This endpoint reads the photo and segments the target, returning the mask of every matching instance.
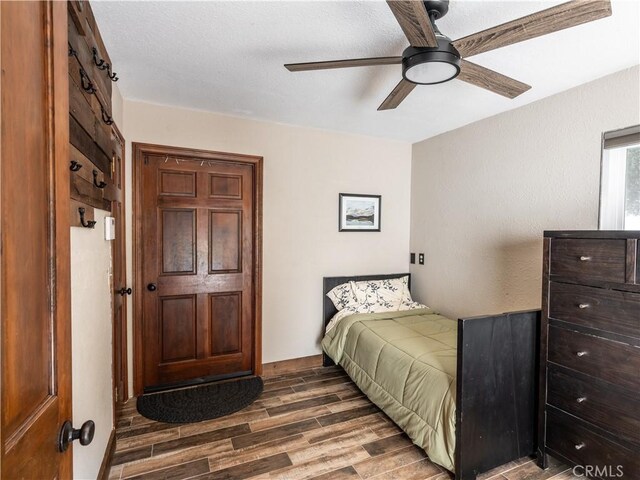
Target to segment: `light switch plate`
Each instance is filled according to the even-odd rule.
[[[116,233],[115,218],[113,217],[108,216],[106,217],[105,218],[105,240],[110,241],[114,240],[115,238]]]

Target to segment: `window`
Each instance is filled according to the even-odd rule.
[[[640,230],[640,125],[621,130],[605,133],[603,137],[603,145],[601,175],[600,206],[600,230]]]

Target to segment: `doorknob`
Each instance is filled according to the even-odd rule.
[[[95,423],[91,420],[85,421],[80,429],[74,429],[70,420],[64,422],[58,438],[58,448],[61,453],[67,450],[71,442],[79,439],[81,445],[85,446],[91,443],[93,439],[95,431]]]
[[[157,288],[156,284],[152,283],[150,283],[147,285],[147,289],[150,291],[156,291],[157,289]]]
[[[123,287],[118,291],[121,296],[130,295],[132,294],[132,290],[130,287],[128,288]]]

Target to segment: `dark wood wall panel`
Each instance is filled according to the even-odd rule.
[[[70,115],[69,119],[70,137],[70,143],[91,160],[100,171],[105,172],[110,172],[111,169],[110,160],[102,150],[98,146],[91,137],[77,121]]]
[[[165,171],[159,170],[159,196],[173,196],[196,197],[196,172],[187,172]]]
[[[209,232],[209,248],[210,264],[209,269],[210,273],[221,273],[240,272],[242,269],[242,210],[236,211],[210,211]]]
[[[238,175],[227,175],[218,173],[216,174],[210,174],[209,179],[210,189],[209,194],[210,198],[217,198],[242,199],[242,177]]]
[[[69,75],[69,104],[70,113],[78,122],[89,135],[93,135],[95,128],[95,119],[89,101],[81,89],[76,83],[71,75]]]
[[[161,275],[183,274],[188,273],[195,273],[196,269],[196,211],[193,209],[161,209],[160,236],[162,243],[162,268]]]
[[[231,292],[231,293],[210,294],[210,346],[211,356],[241,352],[241,332],[242,292]]]
[[[196,295],[165,297],[160,299],[161,343],[161,364],[183,360],[195,359],[197,355],[196,334],[197,320]]]

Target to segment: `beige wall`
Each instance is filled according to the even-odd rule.
[[[128,181],[131,179],[131,142],[142,142],[264,156],[263,329],[263,363],[318,354],[322,317],[322,276],[406,271],[408,266],[411,145],[407,143],[250,120],[197,111],[147,104],[124,99],[124,135],[127,141]],[[382,194],[382,233],[338,233],[338,192]],[[129,278],[131,278],[131,188],[127,187],[127,197]]]
[[[73,448],[74,479],[96,479],[102,462],[113,425],[112,376],[111,251],[111,243],[104,240],[104,219],[109,213],[96,209],[95,214],[96,225],[94,229],[71,227],[72,354],[72,392],[73,424],[77,429],[87,420],[92,420],[96,423],[95,437],[90,445],[82,446],[76,441]]]
[[[71,228],[72,343],[72,403],[74,428],[78,428],[87,420],[92,419],[96,424],[96,432],[93,442],[84,448],[76,442],[74,446],[74,479],[91,479],[96,477],[102,463],[110,434],[114,425],[112,389],[112,323],[111,284],[112,280],[111,243],[104,240],[104,218],[109,214],[105,211],[95,210],[96,229]],[[112,98],[113,116],[118,126],[122,126],[122,97],[114,84]]]
[[[478,122],[413,145],[411,216],[411,251],[426,253],[425,266],[412,266],[414,293],[420,300],[452,317],[489,313],[540,306],[542,241],[543,229],[597,229],[601,135],[605,131],[640,123],[639,68],[634,67],[514,110]]]

